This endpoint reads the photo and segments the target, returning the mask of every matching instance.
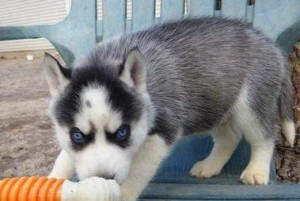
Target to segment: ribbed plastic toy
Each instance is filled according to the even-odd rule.
[[[0,200],[3,201],[61,201],[61,187],[65,180],[63,179],[55,179],[53,178],[49,179],[46,177],[26,177],[18,178],[17,177],[10,179],[5,179],[0,181]]]
[[[33,176],[35,177],[27,177],[6,179],[0,180],[0,201],[120,201],[120,189],[118,184],[113,180],[107,180],[102,178],[96,177],[91,177],[79,182],[73,182],[68,180]]]
[[[63,179],[58,179],[43,177],[39,177],[36,176],[32,177],[25,177],[19,178],[5,179],[0,181],[0,200],[3,201],[61,201],[61,187],[65,180]]]

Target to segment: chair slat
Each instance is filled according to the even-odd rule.
[[[246,16],[245,21],[248,23],[253,24],[255,11],[255,5],[247,5]]]
[[[247,4],[247,0],[223,0],[222,2],[222,6],[221,13],[222,17],[225,17],[233,19],[238,19],[245,20],[246,16]]]
[[[184,15],[184,0],[162,0],[161,5],[161,20],[162,22],[180,20]]]
[[[132,23],[132,31],[137,31],[147,27],[153,24],[154,22],[155,5],[155,1],[153,0],[133,0],[133,4]]]
[[[189,15],[192,17],[198,17],[209,16],[213,16],[214,14],[215,1],[213,0],[190,0],[190,6],[189,11],[190,11]]]
[[[125,14],[126,8],[125,1],[115,0],[103,0],[103,39],[105,40],[109,38],[118,36],[125,33]]]

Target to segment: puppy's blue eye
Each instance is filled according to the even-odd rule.
[[[116,134],[116,138],[118,141],[122,141],[127,139],[130,135],[130,129],[129,125],[121,125],[117,131],[116,130],[115,136]]]
[[[83,133],[77,128],[72,128],[70,133],[71,135],[71,139],[74,143],[79,144],[84,144],[85,142],[85,138]]]

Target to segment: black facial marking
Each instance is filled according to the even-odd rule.
[[[67,86],[64,92],[64,93],[57,102],[55,106],[55,113],[57,120],[59,124],[69,126],[67,127],[72,127],[74,124],[74,117],[77,112],[78,114],[79,109],[81,105],[81,102],[80,102],[78,93],[76,93],[75,89],[70,86],[71,85]]]
[[[141,103],[139,94],[132,89],[128,87],[124,83],[119,80],[118,72],[108,67],[101,67],[90,66],[92,67],[80,68],[74,71],[70,83],[66,88],[63,94],[57,102],[55,108],[55,112],[57,119],[59,123],[67,126],[72,127],[74,123],[74,116],[79,110],[82,104],[80,100],[80,97],[82,90],[92,84],[103,86],[107,89],[108,93],[108,101],[111,105],[114,110],[121,112],[123,121],[126,122],[130,122],[136,120],[140,117],[143,104]]]

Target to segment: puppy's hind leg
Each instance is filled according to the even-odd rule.
[[[263,185],[267,184],[269,180],[270,166],[271,163],[274,145],[274,134],[276,103],[274,98],[267,101],[262,100],[261,96],[254,97],[251,104],[250,102],[247,89],[242,91],[240,98],[236,105],[236,110],[234,114],[235,121],[237,122],[237,126],[241,129],[246,140],[250,143],[251,149],[251,157],[249,162],[246,168],[243,172],[240,178],[243,183],[252,185],[256,184]]]
[[[233,131],[232,127],[230,122],[228,122],[224,125],[222,125],[218,128],[212,131],[212,136],[214,141],[214,145],[212,150],[210,154],[205,160],[197,162],[190,171],[190,175],[200,178],[209,178],[215,175],[218,175],[221,171],[224,166],[230,158],[237,146],[240,140],[241,136]]]
[[[247,130],[249,131],[245,131],[245,136],[246,140],[250,143],[251,147],[251,156],[250,161],[241,176],[241,181],[246,184],[250,184],[252,185],[257,184],[262,185],[262,184],[266,185],[267,184],[269,180],[270,168],[274,146],[274,140],[270,138],[264,136],[265,131],[264,130],[264,129],[259,130],[257,129],[250,129],[253,131]]]

